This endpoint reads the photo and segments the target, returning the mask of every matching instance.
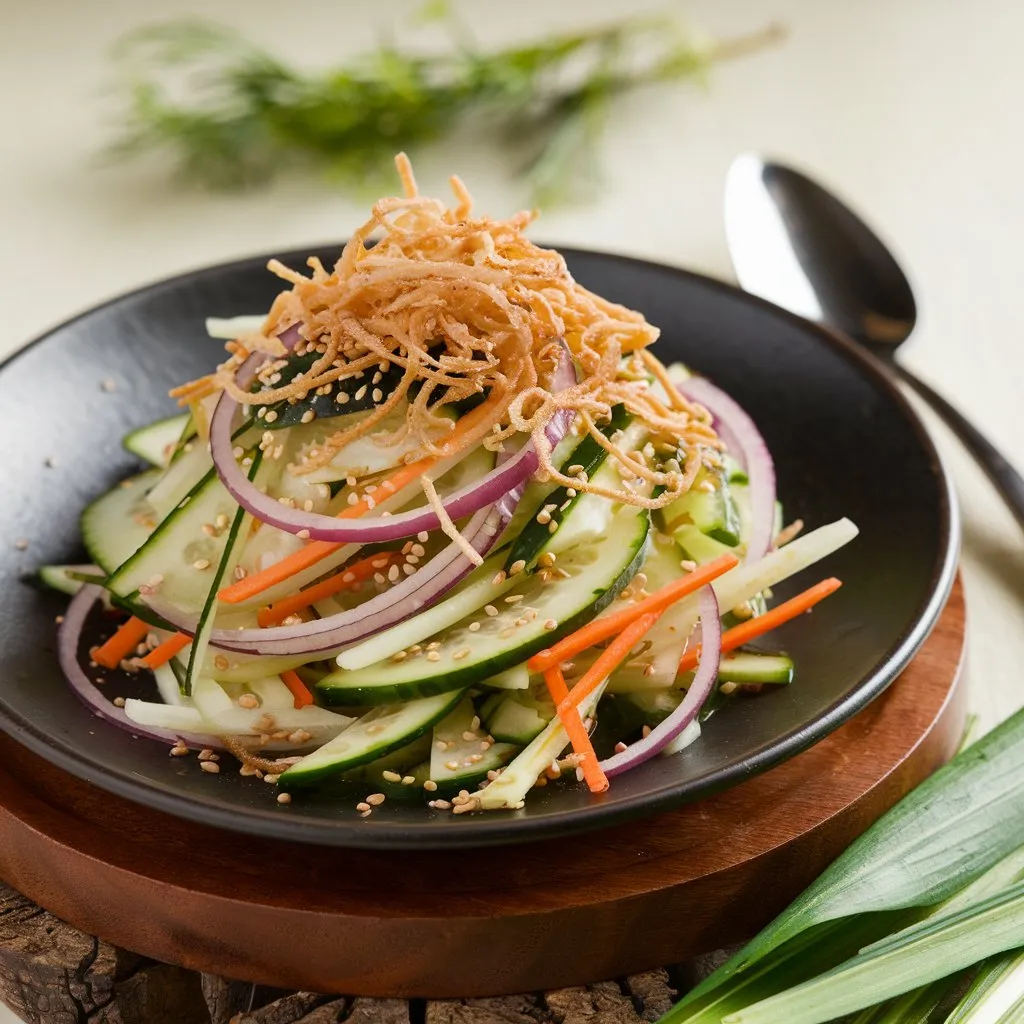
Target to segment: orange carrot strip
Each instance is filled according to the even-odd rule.
[[[315,564],[342,546],[337,542],[315,541],[308,544],[298,551],[260,572],[255,573],[220,590],[218,599],[230,604],[245,601]],[[424,458],[414,463],[399,467],[392,475],[380,483],[372,496],[375,504],[411,483],[451,453],[452,447],[464,434],[474,428],[482,412],[488,412],[486,403],[473,410],[460,420],[449,436],[439,448],[440,455]],[[344,509],[336,518],[359,518],[371,509],[370,496]]]
[[[312,694],[294,670],[287,670],[280,673],[280,677],[293,696],[294,700],[294,708],[297,710],[314,703]]]
[[[146,637],[150,630],[150,626],[136,617],[127,619],[107,641],[90,652],[91,660],[108,669],[117,669],[122,660],[134,655],[137,647]]]
[[[614,671],[646,633],[658,620],[665,610],[661,609],[644,615],[628,624],[625,628],[600,655],[574,686],[572,690],[559,702],[557,709],[560,717],[568,711],[576,708],[588,696]]]
[[[531,672],[539,673],[576,655],[595,644],[619,633],[628,625],[645,614],[664,611],[667,607],[713,580],[738,564],[738,558],[730,553],[723,555],[660,589],[646,598],[611,615],[593,620],[547,649],[541,651],[528,660],[527,665]]]
[[[838,578],[830,578],[822,581],[789,600],[724,632],[722,636],[721,649],[725,652],[735,649],[807,611],[817,603],[837,590],[842,584]],[[684,654],[679,664],[679,672],[692,670],[698,664],[701,648],[700,643]]]
[[[375,572],[386,569],[396,556],[394,552],[378,552],[378,553],[356,562],[337,574],[279,601],[260,609],[257,615],[258,624],[263,628],[278,625],[291,615],[310,607],[315,602],[345,590],[350,589],[373,576]]]
[[[227,603],[237,603],[251,598],[315,564],[341,547],[341,542],[314,541],[265,569],[239,580],[220,590],[218,594],[219,599]],[[381,501],[380,492],[387,496],[398,491],[431,468],[438,461],[432,457],[399,468],[391,477],[379,484],[375,494]],[[360,517],[370,510],[368,499],[364,498],[338,514],[337,518],[342,519]]]
[[[165,664],[191,642],[192,638],[184,633],[177,633],[154,649],[140,660],[147,668],[154,669]]]
[[[609,782],[599,763],[589,736],[577,708],[573,708],[560,713],[561,721],[579,758],[584,777],[591,792],[598,793],[606,791],[609,787]],[[545,671],[544,678],[552,698],[559,707],[570,695],[560,666],[553,666]]]

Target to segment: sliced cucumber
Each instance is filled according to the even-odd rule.
[[[494,694],[484,702],[481,708],[481,718],[489,733],[496,740],[525,747],[545,728],[555,715],[554,702],[537,700],[528,693],[516,693],[506,695]]]
[[[590,620],[609,604],[634,575],[644,559],[650,519],[645,510],[626,505],[615,515],[609,532],[615,542],[580,546],[560,557],[558,567],[565,575],[546,579],[537,574],[525,574],[515,589],[516,595],[506,595],[495,607],[496,615],[470,616],[436,636],[437,648],[416,652],[399,661],[390,660],[352,671],[337,670],[318,683],[318,693],[329,704],[376,704],[465,688],[523,662],[535,653]]]
[[[744,684],[787,684],[792,681],[794,672],[794,662],[788,655],[740,651],[723,656],[720,663],[718,677],[721,682],[729,681]]]
[[[50,588],[64,594],[73,595],[87,582],[101,584],[105,583],[105,574],[97,574],[95,568],[91,565],[49,565],[41,567],[36,573],[41,583]]]
[[[530,677],[529,672],[525,664],[519,664],[481,681],[479,685],[489,690],[506,691],[512,690],[516,691],[529,689],[530,683]]]
[[[676,738],[668,743],[662,750],[662,756],[670,756],[680,752],[700,738],[701,732],[701,728],[700,721],[695,717]]]
[[[195,707],[152,702],[129,698],[125,701],[124,710],[127,717],[132,721],[142,726],[171,730],[182,733],[214,734],[214,730]]]
[[[167,466],[190,419],[190,413],[184,413],[165,418],[135,430],[126,435],[122,442],[125,449],[141,458],[152,466],[159,467]]]
[[[667,532],[674,534],[676,529],[685,524],[692,524],[702,533],[724,545],[734,548],[740,541],[741,530],[739,518],[725,473],[721,470],[710,470],[702,467],[690,490],[664,509],[662,513]]]
[[[158,470],[151,470],[124,481],[86,507],[81,516],[80,527],[84,544],[93,562],[107,573],[111,573],[141,547],[159,523],[159,518],[147,501],[147,492],[159,475]]]
[[[523,807],[526,795],[535,784],[540,774],[558,757],[570,742],[559,718],[554,718],[504,770],[500,775],[475,795],[476,801],[481,810],[516,809]],[[591,715],[605,690],[603,684],[581,702],[579,709],[583,716]]]
[[[334,739],[309,755],[283,773],[280,779],[281,788],[299,788],[315,784],[326,777],[343,772],[375,760],[396,749],[405,746],[424,733],[451,711],[461,699],[463,692],[458,690],[418,700],[375,708],[354,722]]]
[[[549,542],[552,534],[558,531],[563,520],[583,496],[578,491],[570,498],[567,487],[562,486],[546,495],[542,504],[524,525],[514,541],[507,556],[505,566],[506,571],[519,560],[530,566]],[[607,458],[607,452],[588,433],[569,455],[565,467],[580,466],[590,479]],[[600,429],[607,438],[628,426],[632,418],[623,405],[615,405],[609,424]],[[542,522],[536,518],[537,514],[541,515]]]
[[[306,422],[308,412],[312,412],[314,419],[330,418],[373,409],[384,402],[399,383],[405,370],[397,364],[389,364],[383,372],[376,367],[330,385],[326,394],[321,394],[319,389],[296,401],[285,400],[265,406],[277,414],[270,422],[261,417],[261,422],[274,431]],[[322,356],[320,352],[314,351],[297,356],[291,356],[279,371],[280,379],[272,387],[283,387],[301,374],[307,373]],[[253,394],[253,406],[259,406],[259,392]],[[341,393],[348,397],[343,404],[336,400]]]
[[[684,524],[676,527],[672,535],[686,557],[700,565],[705,564],[724,554],[732,552],[732,548],[701,531],[696,525]]]
[[[434,727],[430,763],[430,778],[441,788],[448,789],[474,786],[491,772],[505,765],[517,753],[518,747],[506,742],[492,743],[481,728],[472,701],[466,696],[455,709]]]
[[[416,450],[421,444],[418,434],[409,430],[403,440],[396,444],[385,446],[374,439],[378,433],[396,431],[405,423],[408,411],[408,403],[402,402],[369,433],[348,444],[326,465],[302,476],[303,480],[313,483],[330,483],[351,477],[360,478],[392,469],[403,463],[405,457]],[[314,434],[305,444],[305,448],[322,446],[325,434],[342,427],[333,422]],[[448,407],[438,413],[453,421],[456,413]],[[301,449],[295,461],[301,462],[302,454]]]

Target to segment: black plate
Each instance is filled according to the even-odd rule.
[[[54,620],[64,602],[29,585],[5,585],[0,593],[0,726],[25,745],[66,770],[130,799],[222,828],[340,846],[423,847],[488,845],[556,835],[649,814],[729,786],[792,755],[829,733],[884,689],[919,647],[941,610],[954,575],[957,535],[952,495],[935,450],[909,406],[875,365],[853,348],[794,316],[718,282],[677,269],[606,254],[566,250],[569,267],[588,288],[641,311],[664,331],[657,350],[665,361],[681,359],[730,391],[757,420],[775,456],[785,511],[814,527],[848,515],[862,528],[860,537],[822,566],[776,589],[783,598],[823,574],[840,575],[846,585],[812,614],[782,629],[776,639],[797,659],[796,683],[756,698],[738,700],[707,722],[702,739],[679,757],[657,760],[615,780],[609,794],[594,799],[581,787],[537,789],[521,812],[453,817],[415,805],[386,804],[364,821],[349,803],[300,798],[287,808],[275,804],[270,787],[228,771],[215,778],[200,772],[195,758],[171,759],[164,745],[130,737],[87,713],[64,683],[54,655]],[[260,257],[191,273],[123,296],[58,327],[0,369],[0,402],[7,436],[0,472],[0,576],[9,581],[46,562],[80,561],[77,519],[82,506],[136,468],[119,443],[126,431],[173,411],[167,388],[209,370],[221,351],[204,333],[203,318],[267,310],[279,286]],[[301,266],[306,252],[281,257]],[[24,552],[14,546],[21,537],[31,542]]]

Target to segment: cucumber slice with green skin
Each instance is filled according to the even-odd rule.
[[[486,778],[488,773],[502,767],[510,761],[519,748],[515,745],[503,742],[494,743],[488,739],[488,735],[481,727],[472,700],[466,696],[455,709],[434,727],[430,759],[430,777],[441,790],[467,788]]]
[[[674,534],[677,528],[685,524],[693,524],[701,533],[731,548],[739,544],[741,535],[740,521],[724,471],[705,469],[699,472],[690,490],[664,509],[662,514],[667,533]],[[708,485],[712,486],[711,490],[703,489]]]
[[[718,677],[720,682],[729,681],[742,684],[787,684],[792,681],[794,673],[794,664],[791,658],[784,654],[759,653],[747,651],[739,651],[722,657]]]
[[[324,779],[378,759],[394,750],[407,745],[430,729],[453,709],[462,698],[464,690],[457,690],[418,700],[376,707],[358,719],[335,738],[288,769],[280,776],[279,785],[286,790],[312,786]]]
[[[410,743],[390,752],[386,755],[346,773],[345,778],[361,781],[373,778],[380,779],[382,771],[388,771],[402,774],[423,763],[428,769],[432,745],[432,737],[429,730]],[[426,774],[424,779],[430,776]]]
[[[191,417],[187,412],[162,419],[133,431],[124,437],[122,444],[124,448],[155,467],[163,467],[168,465],[173,454]]]
[[[103,585],[106,578],[105,574],[97,574],[92,565],[47,565],[40,568],[37,573],[39,579],[46,587],[67,595],[74,595],[87,582]]]
[[[513,666],[500,673],[481,681],[479,685],[489,690],[503,691],[520,691],[528,689],[530,685],[530,677],[529,672],[525,664]]]
[[[218,607],[218,592],[239,561],[245,538],[248,534],[253,517],[241,506],[237,506],[234,512],[222,553],[212,577],[208,582],[208,591],[189,650],[189,657],[186,671],[185,694],[190,693],[192,685],[204,660],[209,644],[209,639],[213,631]],[[263,451],[255,450],[248,475],[249,481],[255,484],[267,475],[260,472],[263,462]]]
[[[578,492],[570,498],[567,487],[557,488],[545,497],[543,505],[530,517],[511,546],[504,568],[508,572],[511,566],[518,561],[531,565],[551,539],[551,535],[557,531],[566,515],[568,515],[583,495]],[[608,453],[588,434],[574,449],[566,461],[566,466],[581,466],[589,479],[605,461]],[[609,424],[600,428],[603,435],[609,437],[628,426],[632,418],[623,405],[615,405]],[[543,522],[538,522],[536,516],[542,509],[547,511]]]
[[[554,703],[537,701],[528,694],[515,693],[507,696],[495,694],[485,702],[481,709],[481,718],[489,733],[496,740],[525,747],[545,728],[555,715]]]
[[[741,540],[745,544],[750,536],[752,522],[751,505],[748,486],[745,482],[732,485],[731,491],[739,519]],[[784,510],[781,502],[777,500],[775,504],[775,513],[773,534],[777,535],[782,529],[784,524]]]
[[[733,553],[732,547],[717,540],[701,531],[696,525],[684,524],[676,527],[672,535],[685,556],[700,565],[710,562],[724,554]]]
[[[147,500],[147,491],[161,474],[156,470],[150,470],[138,476],[125,480],[87,506],[80,518],[80,529],[84,544],[94,563],[109,574],[115,570],[140,548],[158,525],[159,519]]]
[[[386,401],[402,379],[404,368],[391,363],[383,372],[376,366],[355,376],[333,383],[326,394],[313,393],[292,403],[286,400],[266,405],[267,410],[277,414],[269,423],[265,417],[260,417],[260,423],[268,429],[277,430],[301,424],[306,413],[313,412],[313,419],[325,419],[358,412],[369,411]],[[273,388],[283,387],[301,374],[306,374],[323,355],[314,351],[289,357],[286,364],[279,369],[280,380],[273,384]],[[258,390],[254,390],[252,406],[262,408]],[[337,400],[342,393],[348,397],[343,404]]]
[[[603,610],[637,572],[645,556],[650,520],[646,510],[625,506],[614,516],[609,534],[615,542],[598,545],[582,545],[561,556],[558,565],[567,575],[546,580],[535,574],[520,574],[516,590],[522,600],[510,605],[508,594],[498,605],[497,615],[470,616],[437,636],[440,647],[429,652],[421,651],[398,662],[391,660],[353,671],[338,670],[325,677],[316,687],[323,702],[336,705],[377,704],[466,688],[522,662],[572,632]]]
[[[483,810],[516,809],[523,807],[526,796],[536,783],[539,775],[555,760],[559,757],[570,742],[559,718],[553,718],[537,737],[504,769],[500,775],[475,795],[476,805]],[[580,703],[579,710],[583,717],[591,715],[605,692],[603,684]]]

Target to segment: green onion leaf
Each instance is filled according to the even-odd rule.
[[[663,1020],[667,1024],[721,1019],[699,1014],[713,1004],[737,1006],[730,994],[743,984],[743,975],[790,942],[823,924],[880,912],[928,906],[950,898],[1010,854],[1019,845],[1024,829],[1024,710],[964,750],[873,825],[800,897],[743,949],[685,997]],[[878,1002],[894,993],[879,991],[870,1002]],[[837,934],[829,931],[830,944]],[[715,992],[727,985],[726,993]]]
[[[938,914],[864,949],[859,955],[822,976],[723,1018],[725,1024],[824,1024],[834,1018],[945,977],[990,956],[1024,944],[1024,881],[965,910]]]
[[[946,1019],[944,1024],[1011,1024],[1024,1018],[1024,951],[1016,951],[992,958],[982,966],[961,1000]]]

